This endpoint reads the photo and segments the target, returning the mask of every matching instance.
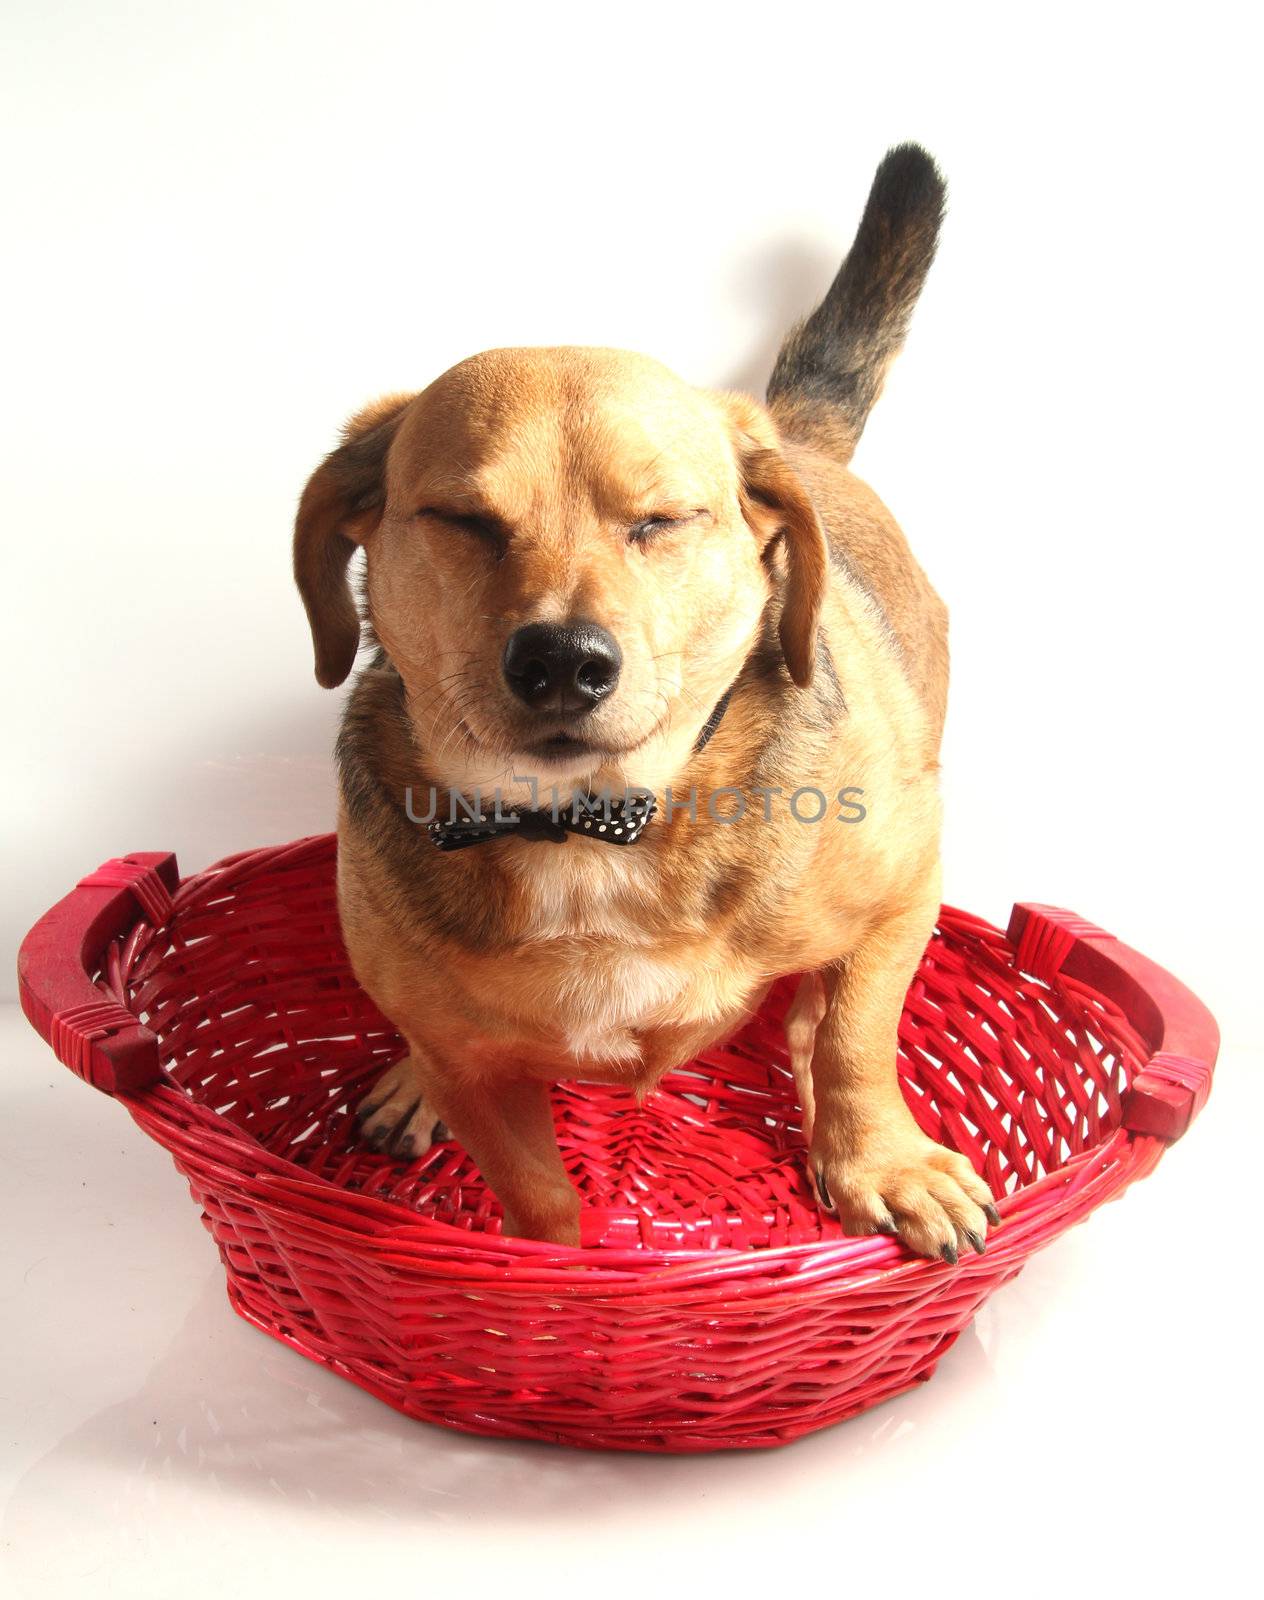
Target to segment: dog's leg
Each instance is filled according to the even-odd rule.
[[[465,1068],[447,1069],[411,1038],[409,1054],[385,1072],[357,1109],[366,1142],[393,1155],[415,1158],[425,1152],[434,1137],[454,1137],[473,1160],[504,1208],[503,1233],[571,1245],[579,1243],[579,1198],[569,1180],[558,1149],[547,1083],[536,1079],[482,1078]]]
[[[503,1234],[578,1246],[580,1199],[569,1180],[558,1148],[548,1085],[538,1079],[479,1079],[456,1073],[435,1079],[434,1102],[453,1135],[466,1150],[501,1203],[504,1213]]]
[[[846,958],[824,970],[826,1005],[811,1061],[816,1113],[811,1152],[822,1203],[837,1209],[847,1233],[897,1232],[914,1251],[954,1262],[967,1244],[982,1253],[988,1220],[997,1221],[990,1191],[965,1158],[940,1146],[921,1132],[904,1100],[897,1077],[897,1029],[906,992],[929,937],[939,904],[937,891],[914,910],[901,912],[874,929]]]
[[[811,1146],[813,1133],[814,1103],[812,1079],[812,1064],[817,1030],[825,1015],[826,999],[824,984],[820,972],[809,972],[802,976],[785,1020],[785,1031],[801,1114],[804,1142]]]

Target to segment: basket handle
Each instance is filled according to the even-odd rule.
[[[158,928],[169,918],[179,877],[174,853],[140,852],[107,861],[41,917],[26,936],[18,954],[19,996],[25,1015],[62,1062],[95,1087],[108,1094],[137,1092],[162,1078],[157,1039],[125,1006],[102,990],[92,979],[109,942],[129,932],[141,918]]]
[[[1129,1131],[1175,1141],[1184,1133],[1207,1100],[1219,1045],[1219,1031],[1213,1015],[1185,985],[1156,963],[1071,911],[1038,904],[1016,903],[1006,930],[1020,968],[1047,982],[1059,974],[1087,984],[1119,1007],[1151,1053],[1145,1067],[1135,1075],[1122,1100],[1122,1126]]]

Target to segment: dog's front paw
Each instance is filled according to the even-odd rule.
[[[370,1092],[359,1104],[356,1114],[364,1141],[373,1148],[396,1157],[415,1159],[423,1155],[434,1141],[449,1135],[427,1100],[421,1073],[408,1056],[382,1074]]]
[[[966,1246],[983,1255],[988,1224],[996,1225],[1000,1220],[987,1185],[977,1175],[966,1158],[935,1143],[915,1128],[894,1137],[886,1138],[844,1158],[813,1151],[812,1165],[822,1205],[838,1214],[846,1233],[853,1235],[881,1232],[898,1235],[914,1252],[955,1264]]]

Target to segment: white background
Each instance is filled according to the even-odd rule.
[[[151,1595],[288,1582],[313,1594],[462,1577],[531,1548],[539,1569],[634,1586],[657,1538],[684,1592],[728,1571],[779,1589],[900,1588],[875,1551],[925,1585],[953,1564],[1031,1592],[1097,1568],[1187,1587],[1234,1554],[1233,1429],[1259,1420],[1234,1236],[1253,1241],[1247,1136],[1258,1118],[1260,405],[1257,57],[1243,8],[719,5],[50,4],[8,0],[3,94],[5,639],[4,948],[87,869],[128,849],[175,848],[186,873],[230,851],[332,827],[336,697],[317,690],[287,546],[296,495],[347,413],[378,392],[419,387],[462,355],[493,344],[600,343],[647,350],[694,382],[760,389],[782,331],[821,294],[850,239],[876,162],[893,141],[919,138],[947,172],[951,215],[909,342],[855,461],[893,508],[952,611],[954,672],[944,770],[948,899],[1001,921],[1018,897],[1068,904],[1172,967],[1218,1012],[1227,1039],[1216,1096],[1189,1141],[1140,1192],[1049,1252],[994,1303],[930,1388],[784,1455],[718,1463],[630,1463],[458,1441],[406,1423],[230,1320],[212,1254],[166,1160],[15,1025],[4,1033],[13,1255],[3,1292],[13,1489],[3,1531],[15,1593]]]

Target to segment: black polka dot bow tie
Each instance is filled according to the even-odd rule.
[[[624,801],[592,797],[580,798],[567,808],[505,810],[498,807],[444,821],[434,821],[429,824],[430,839],[440,850],[451,851],[507,837],[565,843],[569,834],[577,834],[615,845],[633,845],[657,810],[653,795],[636,794]]]

